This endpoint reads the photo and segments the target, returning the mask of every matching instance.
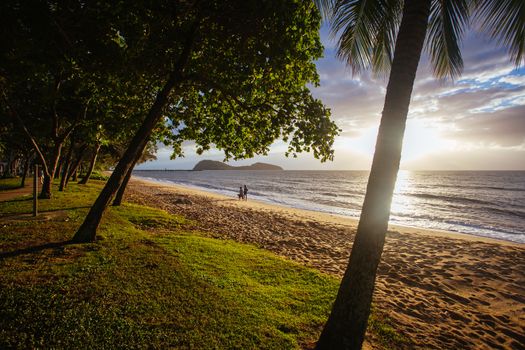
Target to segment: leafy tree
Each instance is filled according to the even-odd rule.
[[[94,241],[102,214],[150,138],[152,131],[164,115],[168,115],[177,135],[171,139],[178,150],[183,139],[195,139],[204,149],[214,143],[217,147],[225,150],[227,156],[243,157],[267,151],[269,143],[280,136],[290,137],[293,152],[311,149],[322,159],[332,158],[331,144],[338,129],[329,120],[329,111],[310,95],[306,84],[319,82],[313,60],[323,54],[318,35],[320,17],[310,1],[231,1],[184,2],[160,2],[145,8],[138,4],[119,17],[121,22],[114,26],[118,31],[123,56],[131,66],[140,71],[151,71],[156,80],[158,89],[147,115],[74,238],[76,242]]]
[[[317,344],[317,349],[360,349],[363,341],[370,309],[377,267],[380,261],[390,213],[390,207],[400,161],[403,137],[412,89],[420,56],[424,47],[428,51],[434,72],[437,77],[458,77],[461,71],[462,61],[459,44],[473,11],[482,29],[508,47],[511,57],[517,65],[524,63],[525,35],[525,2],[521,0],[378,0],[374,1],[356,0],[318,0],[317,3],[330,20],[333,33],[340,33],[338,53],[352,68],[356,73],[370,67],[376,72],[391,71],[372,166],[360,219],[349,262],[329,318]]]

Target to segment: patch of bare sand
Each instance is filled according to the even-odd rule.
[[[525,246],[465,235],[410,228],[395,227],[388,232],[381,263],[379,267],[374,298],[377,308],[391,319],[396,329],[413,341],[412,349],[525,349]],[[345,270],[356,229],[356,220],[319,213],[281,207],[250,201],[245,202],[223,196],[178,186],[166,185],[134,179],[130,183],[127,193],[127,200],[162,208],[173,213],[181,214],[195,222],[194,228],[207,232],[212,236],[250,243],[328,273],[341,276]],[[189,199],[192,204],[181,204],[180,198]]]

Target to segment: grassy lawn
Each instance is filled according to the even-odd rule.
[[[13,189],[20,188],[21,182],[21,178],[17,177],[12,177],[14,178],[10,178],[0,179],[0,191]],[[27,177],[26,182],[27,183],[33,179]]]
[[[202,234],[185,230],[185,219],[152,208],[129,204],[109,209],[99,230],[100,239],[95,244],[68,244],[103,183],[95,180],[86,186],[71,184],[66,193],[55,192],[52,200],[40,201],[41,215],[36,219],[30,218],[31,201],[23,198],[0,203],[0,329],[0,348],[184,348],[291,349],[311,346],[316,341],[336,293],[338,281],[334,278],[283,259],[250,245],[208,238]],[[372,328],[375,335],[391,346],[397,341],[397,336],[389,327],[373,318]]]

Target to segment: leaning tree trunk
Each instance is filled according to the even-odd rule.
[[[101,218],[111,199],[122,183],[127,172],[130,168],[138,154],[142,153],[147,143],[152,130],[162,117],[161,111],[167,102],[169,94],[176,82],[175,78],[171,77],[159,93],[146,118],[139,129],[136,133],[126,151],[118,163],[112,174],[90,210],[83,223],[74,236],[72,240],[75,242],[89,242],[94,240],[96,236],[96,231],[100,223]]]
[[[77,177],[77,171],[80,165],[86,149],[87,145],[85,144],[83,145],[82,145],[78,151],[78,154],[72,166],[71,166],[66,178],[65,182],[65,186],[66,188],[68,184],[70,179],[73,178],[73,181],[76,181]]]
[[[87,171],[85,175],[81,181],[80,180],[79,184],[86,184],[88,181],[93,172],[96,162],[97,157],[100,149],[101,148],[101,144],[99,143],[97,143],[94,153],[90,161],[90,163]]]
[[[69,171],[71,164],[72,152],[74,147],[72,141],[68,151],[63,164],[60,181],[59,190],[59,191],[63,191],[66,185],[66,181],[68,177]]]
[[[154,102],[149,111],[147,116],[131,141],[127,149],[117,165],[109,179],[90,210],[84,221],[72,239],[75,242],[89,242],[94,240],[96,236],[96,232],[103,214],[113,196],[121,185],[127,172],[138,155],[143,152],[153,129],[162,117],[162,110],[167,103],[169,95],[174,86],[182,81],[182,74],[191,54],[195,34],[199,25],[200,19],[197,18],[186,38],[183,50],[179,58],[175,64],[174,69],[164,86],[158,93]]]
[[[133,163],[130,167],[126,174],[122,183],[119,188],[114,200],[112,204],[114,206],[120,206],[126,189],[128,183],[132,174],[134,167],[140,158],[142,154],[143,153],[138,153],[136,158]]]
[[[369,316],[377,268],[380,261],[389,219],[391,203],[401,156],[402,143],[413,85],[425,37],[430,7],[430,0],[406,0],[403,11],[403,16],[396,43],[393,63],[387,88],[384,108],[378,135],[374,157],[362,211],[350,258],[330,315],[317,344],[317,349],[361,349]]]

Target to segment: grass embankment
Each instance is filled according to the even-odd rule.
[[[208,238],[198,233],[186,231],[184,219],[153,208],[129,204],[109,209],[99,230],[100,241],[90,244],[71,244],[67,242],[80,224],[101,186],[101,182],[94,182],[84,186],[71,184],[66,193],[55,191],[53,200],[40,201],[41,216],[33,220],[27,213],[31,213],[31,201],[23,198],[0,203],[0,348],[196,348],[244,348],[287,349],[312,345],[317,338],[337,289],[337,280],[249,245]],[[394,333],[378,321],[373,321],[374,329],[389,342]]]

